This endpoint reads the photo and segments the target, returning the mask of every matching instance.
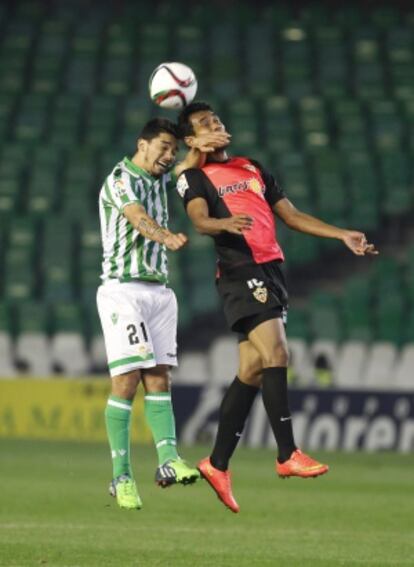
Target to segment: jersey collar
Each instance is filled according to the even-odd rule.
[[[124,157],[123,162],[125,166],[131,174],[135,175],[136,176],[144,176],[152,180],[155,179],[152,175],[142,168],[133,163],[128,157]]]

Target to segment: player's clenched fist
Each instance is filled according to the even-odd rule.
[[[168,231],[164,239],[164,243],[167,248],[172,251],[175,251],[181,248],[186,244],[188,240],[187,236],[182,233],[179,233],[175,234]]]

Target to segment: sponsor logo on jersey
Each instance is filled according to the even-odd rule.
[[[120,197],[127,195],[126,188],[122,179],[116,179],[114,182],[114,187],[115,191],[119,198]]]
[[[250,190],[257,194],[263,195],[265,188],[259,181],[257,178],[254,177],[249,179],[237,182],[230,185],[224,185],[218,187],[218,193],[221,198],[230,193],[233,194]]]
[[[176,188],[179,194],[182,198],[183,198],[186,192],[189,188],[189,187],[185,174],[183,174],[179,177]]]

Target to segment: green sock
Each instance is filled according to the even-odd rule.
[[[132,401],[110,395],[107,404],[105,412],[105,417],[107,433],[111,450],[113,466],[113,479],[124,474],[132,475],[130,464],[130,426],[132,406]]]
[[[175,421],[173,411],[170,392],[158,392],[156,393],[149,393],[145,395],[144,409],[147,422],[151,430],[156,448],[160,465],[164,464],[168,459],[178,459],[176,443]]]

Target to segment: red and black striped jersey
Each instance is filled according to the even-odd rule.
[[[200,169],[190,169],[181,174],[177,183],[177,191],[183,199],[185,208],[191,200],[200,197],[206,200],[210,216],[216,218],[224,218],[240,214],[249,214],[253,219],[252,228],[240,235],[223,232],[214,237],[219,263],[222,268],[246,264],[261,264],[275,260],[284,261],[283,252],[277,240],[275,218],[272,208],[276,202],[285,197],[283,190],[279,187],[272,175],[257,162],[243,157],[234,157],[224,162],[210,162]]]

